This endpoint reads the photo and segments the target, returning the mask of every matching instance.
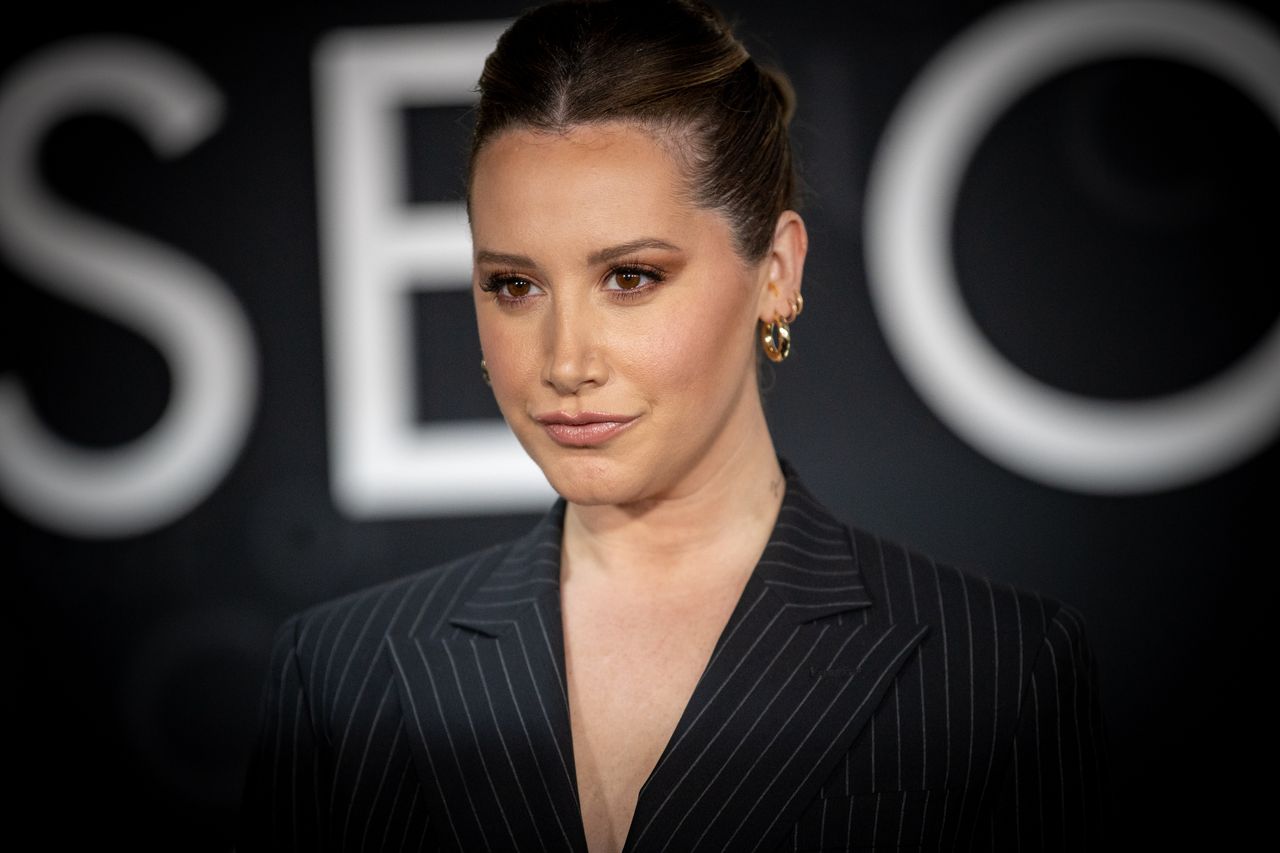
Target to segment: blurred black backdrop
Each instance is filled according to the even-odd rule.
[[[258,393],[247,438],[224,479],[188,514],[144,533],[88,538],[48,529],[11,504],[0,506],[0,540],[9,588],[8,777],[18,785],[10,820],[51,847],[119,843],[135,850],[229,850],[271,633],[287,614],[321,600],[429,565],[526,529],[534,514],[354,519],[340,511],[331,494],[312,63],[320,39],[339,29],[511,18],[524,4],[475,0],[466,4],[369,2],[260,5],[144,14],[116,6],[51,4],[31,25],[8,25],[0,39],[0,88],[38,51],[83,34],[130,35],[177,53],[206,76],[223,96],[223,120],[205,141],[171,161],[158,157],[133,127],[91,110],[59,122],[41,142],[38,181],[74,206],[196,258],[223,282],[248,319],[259,364]],[[1051,486],[1003,468],[957,437],[921,398],[894,359],[871,303],[864,252],[864,193],[877,141],[911,81],[947,43],[1002,3],[877,0],[855,4],[724,2],[752,50],[789,71],[800,99],[793,131],[804,176],[811,247],[794,357],[770,373],[767,405],[777,444],[826,503],[854,524],[909,543],[931,555],[1072,603],[1084,613],[1101,671],[1113,766],[1118,846],[1243,846],[1269,819],[1269,790],[1253,780],[1278,757],[1267,683],[1273,666],[1277,440],[1217,474],[1155,493],[1089,494]],[[985,137],[966,174],[953,220],[954,262],[968,310],[1002,354],[1043,383],[1100,399],[1127,400],[1173,392],[1212,378],[1265,338],[1280,319],[1280,131],[1251,96],[1202,68],[1164,58],[1117,57],[1062,71],[1017,100]],[[88,448],[113,447],[148,432],[168,404],[173,376],[161,351],[143,336],[57,296],[0,252],[0,375],[18,377],[50,432]],[[415,417],[421,421],[498,416],[476,367],[480,358],[468,293],[422,292],[404,303],[414,323]],[[405,106],[406,204],[459,199],[468,110]],[[1275,10],[1250,7],[1280,46]]]

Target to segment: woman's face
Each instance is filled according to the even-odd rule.
[[[581,126],[561,135],[509,129],[487,143],[474,164],[469,208],[475,256],[473,282],[480,338],[497,403],[519,440],[561,496],[579,504],[626,504],[687,493],[746,446],[754,431],[764,428],[755,381],[756,322],[775,313],[768,287],[769,261],[749,266],[735,253],[730,225],[720,213],[695,207],[684,199],[682,175],[667,151],[647,132],[633,125],[612,124]]]

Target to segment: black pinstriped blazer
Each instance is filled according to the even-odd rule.
[[[775,529],[671,737],[639,796],[625,851],[918,849],[935,850],[1075,850],[1100,848],[1104,836],[1106,752],[1095,670],[1078,612],[1054,601],[944,566],[835,521],[785,468],[788,486]],[[319,606],[291,618],[279,631],[263,702],[263,723],[243,802],[240,850],[585,850],[570,733],[559,603],[559,553],[564,507],[562,501],[524,538]]]

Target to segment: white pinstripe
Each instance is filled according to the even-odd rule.
[[[562,770],[574,795],[575,803],[579,802],[575,774],[566,758],[564,750],[557,740],[557,748]],[[537,614],[545,649],[554,661],[554,655],[546,625],[543,621],[541,611]],[[557,682],[566,707],[568,703],[568,694],[558,666],[556,670]],[[548,711],[542,698],[541,691],[538,690],[539,703],[542,709],[545,721],[549,730],[553,729]],[[526,652],[526,665],[532,670]],[[525,645],[521,635],[520,643],[523,649]],[[517,623],[516,628],[518,633],[520,627]]]
[[[800,698],[791,712],[784,721],[783,725],[776,728],[773,734],[765,745],[757,751],[756,757],[747,770],[753,769],[776,741],[782,731],[791,721],[798,712],[800,708],[805,706],[809,698],[820,683],[817,678],[811,680],[810,686]],[[781,694],[786,685],[790,683],[797,673],[803,670],[803,667],[798,667],[792,671],[786,680],[773,695],[765,706],[766,709],[772,706]],[[828,629],[825,625],[818,637],[814,638],[809,649],[802,660],[802,663],[808,659],[810,655],[817,651],[819,647],[819,642]],[[833,655],[833,660],[837,657],[839,652],[843,651],[858,632],[857,629],[846,637],[844,641],[839,647],[836,655]],[[749,776],[749,773],[741,776],[737,784],[732,790],[735,792],[740,789]],[[760,800],[768,790],[767,787],[757,798],[750,808],[753,809],[758,806]],[[718,818],[723,812],[726,804],[722,802],[714,818]],[[699,842],[713,822],[714,820],[708,822],[702,833],[698,838]],[[734,750],[735,754],[742,744],[740,743]],[[757,724],[763,716],[762,713],[757,719]],[[729,840],[732,840],[737,831],[735,830],[735,834],[730,836]],[[716,771],[718,776],[720,771]],[[863,626],[859,626],[859,630]]]
[[[965,577],[960,573],[959,578],[963,595],[968,661],[968,683],[969,711],[967,716],[969,727],[966,749],[966,760],[965,783],[961,793],[960,812],[964,812],[972,782],[975,729],[975,699],[976,685],[975,681],[974,642],[970,598]],[[957,822],[956,829],[957,838],[961,826]]]
[[[847,554],[825,554],[809,550],[788,542],[777,542],[772,545],[773,548],[784,548],[788,550],[793,551],[811,559],[823,561],[835,561],[847,563],[849,559]]]
[[[701,719],[714,700],[721,693],[744,663],[741,659],[712,695],[709,700],[700,710],[674,741],[669,745],[668,754],[681,745],[685,737]],[[728,639],[712,655],[703,674],[712,669],[724,648],[730,647],[739,627],[747,622],[748,618],[765,599],[763,593],[754,600],[742,619],[730,630]],[[780,610],[766,625],[749,648],[747,654],[754,651],[756,646],[781,615]],[[655,774],[662,765],[663,757],[654,768]],[[678,722],[677,731],[682,728]],[[693,693],[697,693],[697,685]],[[748,655],[741,656],[744,660]]]
[[[498,720],[489,686],[489,680],[484,676],[483,665],[476,644],[474,636],[468,644],[471,648],[477,672],[480,676],[479,681],[483,689],[490,716],[494,722],[494,728],[513,779],[519,776],[506,742],[506,738],[498,724]],[[529,803],[524,788],[520,786],[519,791],[520,797],[536,828],[537,820],[536,815]],[[515,835],[508,826],[513,841],[517,841]],[[480,745],[477,736],[477,746],[478,752]],[[499,796],[495,790],[495,797]]]
[[[662,766],[666,758],[671,755],[684,739],[688,732],[692,730],[706,712],[707,708],[711,706],[712,702],[708,701],[699,711],[694,718],[683,730],[674,743],[670,744],[651,773],[650,778],[654,776]],[[719,695],[731,682],[740,669],[746,656],[746,654],[723,680],[713,695],[712,699]],[[690,762],[684,773],[677,779],[677,785],[684,780],[700,758],[704,756],[711,743],[710,738],[699,752],[695,760]],[[768,632],[778,617],[778,613],[775,615],[756,638],[751,647],[752,651]],[[668,803],[675,790],[674,785],[654,812],[656,817]],[[783,648],[779,649],[771,660],[771,664],[776,661],[796,634],[798,627],[789,635]],[[642,840],[652,825],[652,819],[642,827],[636,837],[636,843]],[[764,677],[765,670],[761,670],[753,687]],[[740,708],[742,703],[748,697],[744,697],[734,709]],[[681,723],[678,720],[676,728],[678,732],[681,728]],[[762,596],[755,601],[759,602],[763,597]],[[695,685],[694,694],[698,693]],[[706,670],[711,668],[710,662]],[[723,726],[717,731],[723,731]]]
[[[899,662],[901,657],[907,654],[914,649],[914,642],[904,646],[891,664],[882,671],[878,677],[877,681],[880,681],[896,672],[897,667],[893,665]],[[860,712],[871,695],[874,695],[874,691],[865,696],[860,704],[846,722],[844,728],[841,729],[841,735],[853,719],[857,717],[858,712]],[[850,682],[846,682],[837,696],[832,698],[819,718],[820,719],[826,715],[839,697],[848,687]],[[817,726],[816,722],[810,728],[806,735],[805,740],[811,737]],[[880,638],[872,649],[868,651],[867,656],[877,647],[882,643],[887,634]],[[921,628],[917,633],[915,639],[919,639],[927,630],[927,628]],[[796,791],[792,791],[787,803],[796,796]],[[754,805],[758,807],[760,799],[765,795],[761,794],[757,799]],[[774,822],[778,819],[775,815]],[[812,770],[809,774],[812,775]],[[866,658],[864,657],[864,663]]]
[[[767,551],[758,564],[760,566],[775,566],[785,568],[792,572],[797,572],[809,575],[825,577],[839,576],[846,573],[848,569],[816,569],[781,560],[770,558]]]
[[[383,767],[373,799],[377,803],[384,788],[392,763],[388,762]],[[400,781],[397,787],[396,797],[393,801],[390,814],[394,817],[394,812],[398,802],[403,782],[409,768],[409,764],[405,763],[402,769]],[[364,823],[364,832],[362,833],[360,850],[364,851],[367,847],[369,829],[373,826],[373,821],[367,820]],[[392,742],[391,749],[393,753],[400,740],[403,731],[401,727],[397,725],[395,737]],[[386,824],[389,828],[391,824],[389,820]],[[354,795],[351,802],[354,806]],[[348,814],[348,821],[350,817],[350,808]]]
[[[366,737],[364,751],[357,771],[353,788],[357,790],[365,768],[369,749],[373,741],[376,728],[376,720],[381,716],[387,700],[393,690],[393,685],[388,682],[385,687],[375,713],[375,725],[370,727]],[[349,798],[341,836],[344,847],[349,830],[351,817],[355,799],[353,789]],[[332,813],[334,805],[331,795],[330,812]],[[336,784],[333,790],[336,794]],[[344,744],[346,739],[344,734]]]
[[[425,739],[426,735],[422,725],[421,717],[416,703],[410,693],[408,700],[420,737]],[[439,795],[443,800],[444,793],[440,786],[439,776],[428,754],[428,763],[431,775]],[[388,649],[397,669],[404,679],[404,669],[403,664],[395,653],[393,647],[387,644]],[[454,822],[450,811],[446,811],[451,831],[456,839],[461,843],[461,837]]]
[[[499,646],[498,653],[503,672],[504,680],[510,696],[515,700],[515,692],[502,648]],[[523,711],[523,706],[515,702],[523,734],[531,751],[533,742]],[[553,799],[551,791],[541,765],[534,763],[544,791],[549,801]],[[555,812],[554,817],[566,846],[571,846],[569,836],[559,812]]]
[[[777,530],[791,530],[821,544],[840,546],[844,546],[847,544],[845,538],[838,538],[820,537],[792,523],[779,520],[775,526]],[[842,526],[839,531],[844,532],[844,528]]]
[[[452,653],[450,644],[444,644],[443,648],[449,663],[458,694],[462,699],[462,706],[466,719],[467,727],[476,746],[475,751],[508,835],[514,843],[516,839],[503,804],[503,798],[499,795],[491,772],[485,759],[481,741],[467,699],[468,693],[463,687],[458,671],[457,665]],[[491,850],[487,835],[484,831],[484,822],[476,812],[476,820],[485,838],[487,848]],[[450,745],[457,761],[457,754],[450,734]],[[441,708],[441,719],[446,717]],[[458,770],[462,770],[460,762]]]
[[[987,590],[991,610],[994,653],[993,657],[994,673],[992,680],[993,696],[993,707],[1000,707],[999,696],[999,620],[996,606],[994,589],[989,579],[984,578],[983,582]],[[993,721],[990,747],[987,770],[983,775],[981,789],[978,800],[980,804],[986,802],[989,780],[994,770],[996,762],[996,747],[999,731],[999,720],[998,715]],[[971,845],[978,826],[975,821],[970,840]]]
[[[697,764],[705,755],[711,744],[723,734],[726,724],[742,707],[754,691],[754,688],[759,685],[763,677],[763,671],[753,684],[752,691],[743,697],[735,707],[733,714],[729,715],[714,735],[708,738],[703,748],[698,754],[698,758],[689,763],[689,767],[681,778],[682,782]],[[783,684],[775,691],[773,696],[763,708],[766,709],[772,707],[787,685],[794,679],[797,674],[803,670],[803,667],[796,667]],[[793,629],[792,633],[789,635],[784,647],[778,650],[770,661],[770,668],[775,663],[798,633],[798,627]],[[707,831],[723,811],[724,803],[722,802],[713,819],[707,822],[702,833],[695,842],[693,846],[696,847],[698,843]],[[672,834],[682,826],[685,820],[693,813],[691,808],[686,810],[684,814],[675,825]],[[818,637],[812,644],[801,660],[801,662],[807,661],[809,657],[818,647],[817,640],[822,637]],[[751,765],[754,766],[777,737],[776,731],[775,735],[764,748],[757,753],[756,761]],[[746,741],[739,741],[729,753],[730,758],[737,754]],[[727,762],[720,767],[712,777],[712,781],[718,779],[727,766]],[[763,714],[759,714],[747,733],[753,731],[763,717]],[[701,801],[706,792],[707,788],[704,788],[693,801],[691,805]],[[810,692],[814,689],[811,685],[810,691],[806,692],[805,696],[801,700],[801,704],[807,699]],[[666,850],[670,843],[671,839],[669,835],[667,842],[663,846],[660,850]],[[670,802],[671,792],[663,802],[664,807]],[[739,785],[734,787],[735,792],[742,783],[743,776],[739,781]],[[661,808],[655,812],[655,815],[661,813]]]
[[[364,624],[345,665],[336,690],[328,709],[328,716],[332,715],[332,703],[340,694],[358,647],[366,635],[371,621],[386,598],[387,592],[378,598]],[[374,670],[369,668],[361,682],[340,739],[336,763],[341,764],[349,734],[351,730],[357,708]],[[331,787],[329,807],[331,811],[334,807],[337,790],[338,777],[336,773]],[[369,733],[370,739],[366,741],[366,755],[373,731],[372,726]],[[380,702],[379,713],[375,715],[375,724],[382,706]],[[383,702],[388,694],[384,691]]]
[[[945,717],[945,748],[944,753],[948,758],[951,754],[951,704],[949,634],[945,614],[946,610],[942,595],[940,574],[936,565],[930,562],[930,567],[933,571],[938,600],[940,631],[943,640],[942,661],[944,681]],[[943,788],[950,788],[951,764],[949,758],[944,765],[945,770]],[[946,820],[948,802],[944,799],[942,821]]]

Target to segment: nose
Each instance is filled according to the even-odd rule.
[[[597,328],[590,315],[589,307],[574,304],[573,300],[563,298],[556,301],[551,312],[547,314],[546,349],[544,356],[542,381],[562,395],[575,395],[590,387],[603,384],[607,375],[603,354],[599,345]]]

